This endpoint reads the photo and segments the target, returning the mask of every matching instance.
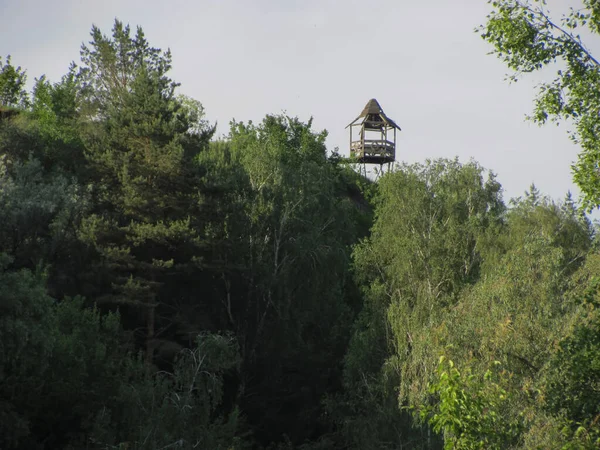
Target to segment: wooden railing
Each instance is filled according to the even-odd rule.
[[[367,156],[372,157],[393,157],[395,152],[395,147],[393,142],[386,140],[362,140],[360,141],[355,141],[351,143],[351,154],[356,157],[362,158]]]

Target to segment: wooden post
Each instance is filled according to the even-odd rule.
[[[364,157],[365,147],[365,133],[366,133],[365,129],[364,120],[363,123],[361,126],[361,156]]]
[[[353,126],[351,123],[350,128],[350,154],[351,158],[353,156],[352,153],[352,132]]]
[[[395,126],[394,128],[394,140],[393,144],[394,152],[394,158],[395,160],[396,146],[396,134],[397,130]]]

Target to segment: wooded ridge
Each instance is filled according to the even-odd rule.
[[[4,449],[421,449],[591,449],[600,447],[600,255],[595,228],[569,193],[562,202],[545,197],[533,184],[522,197],[504,203],[500,181],[476,162],[442,159],[399,165],[375,181],[359,175],[341,156],[325,147],[326,131],[313,130],[312,122],[282,115],[268,115],[259,123],[231,121],[228,136],[218,140],[200,102],[181,94],[182,88],[169,77],[171,54],[151,46],[143,33],[117,20],[109,36],[95,26],[78,62],[56,83],[41,76],[27,93],[25,72],[8,58],[0,62],[0,446]],[[585,176],[587,156],[596,150],[588,128],[581,128],[585,150],[576,175],[590,184],[582,207],[595,207],[594,179]],[[493,19],[485,37],[508,31]],[[507,14],[508,2],[499,2],[499,14]]]

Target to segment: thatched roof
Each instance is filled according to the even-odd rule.
[[[394,128],[401,130],[399,126],[391,119],[386,115],[377,100],[373,98],[369,100],[358,117],[349,124],[346,128],[350,126],[355,124],[359,119],[363,119],[361,123],[367,120],[371,121],[376,117],[381,121]]]

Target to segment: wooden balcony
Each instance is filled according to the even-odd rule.
[[[393,162],[395,161],[395,146],[393,142],[386,140],[362,140],[360,141],[355,141],[351,143],[351,156],[358,159],[359,162],[370,164],[381,164]]]

